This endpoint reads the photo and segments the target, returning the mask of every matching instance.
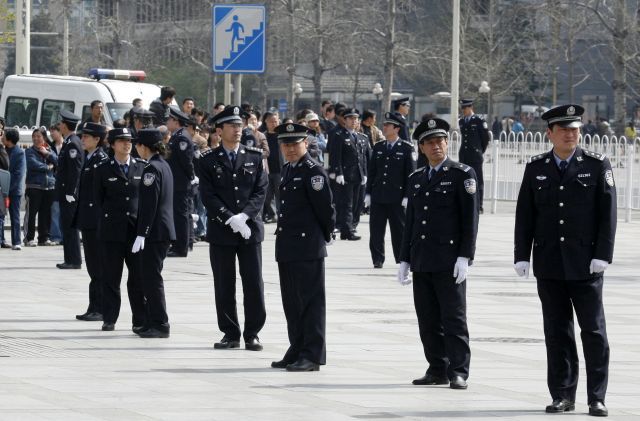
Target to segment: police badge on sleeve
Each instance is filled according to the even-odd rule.
[[[180,150],[185,151],[187,149],[188,145],[186,141],[181,141],[180,143],[179,141],[179,146]]]
[[[151,173],[145,173],[143,179],[143,184],[146,186],[150,186],[154,183],[155,179],[155,174]]]
[[[471,194],[475,194],[476,192],[476,180],[474,179],[468,179],[464,181],[464,186],[467,193]]]
[[[324,185],[324,177],[323,177],[319,175],[317,176],[313,176],[311,179],[311,184],[312,188],[316,191],[319,191],[323,189]]]
[[[612,170],[607,170],[605,173],[605,180],[608,185],[612,187],[614,187],[614,180]]]
[[[69,153],[70,158],[75,159],[77,155],[77,152],[79,152],[75,149],[71,149],[70,148]]]

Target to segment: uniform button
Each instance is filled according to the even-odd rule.
[[[564,242],[565,238],[564,237],[560,237],[560,241],[563,242]]]
[[[423,220],[422,223],[424,226],[426,224],[426,220]]]
[[[559,222],[560,224],[564,224],[564,220],[560,220]]]
[[[90,202],[89,207],[92,207],[93,205],[93,203],[91,203]]]
[[[283,187],[283,191],[286,191],[286,187]]]
[[[306,233],[302,232],[304,233],[301,233],[301,236],[304,237],[306,236]]]
[[[282,231],[282,227],[280,227],[279,226],[278,231]]]
[[[126,200],[128,201],[131,199],[128,197],[126,197]]]
[[[425,239],[427,237],[425,235],[421,235],[421,239]]]
[[[428,208],[428,206],[424,206],[424,208],[422,209],[427,210]]]
[[[450,244],[453,244],[455,242],[452,240],[450,240]]]
[[[429,196],[429,192],[425,192],[427,193],[424,195]]]
[[[563,207],[564,206],[563,202],[560,202],[559,205],[559,207]]]
[[[233,175],[234,179],[236,176],[235,172]]]
[[[384,168],[388,168],[388,165],[385,165]]]
[[[106,214],[103,216],[108,217],[108,213],[104,213]]]
[[[383,184],[386,184],[385,180],[384,182],[383,180]]]
[[[235,188],[234,186],[234,190],[238,190],[238,189],[237,185]]]
[[[129,215],[131,214],[128,212],[126,212],[127,217]]]
[[[127,182],[125,182],[125,186],[128,186],[129,183]]]
[[[564,186],[560,186],[559,188],[560,190],[564,190]]]
[[[385,176],[387,176],[387,173],[382,174]]]
[[[281,200],[281,204],[284,204],[286,202],[283,200]]]

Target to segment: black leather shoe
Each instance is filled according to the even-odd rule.
[[[302,358],[293,363],[286,366],[286,370],[292,372],[300,372],[319,371],[319,364],[315,363],[304,358]]]
[[[55,266],[59,269],[81,269],[81,265],[77,265],[66,263],[60,263]]]
[[[468,386],[466,381],[460,376],[455,376],[454,378],[450,380],[449,388],[453,389],[467,389]]]
[[[75,316],[77,320],[88,321],[102,321],[103,317],[101,313],[95,312],[85,312],[84,314]]]
[[[147,329],[146,326],[142,325],[138,326],[133,326],[132,328],[132,332],[136,334],[140,334],[143,331]]]
[[[339,239],[344,240],[353,241],[357,241],[361,239],[361,236],[359,236],[353,233],[352,233],[344,235],[345,234],[341,234]]]
[[[187,257],[187,254],[185,253],[179,253],[175,251],[170,251],[167,253],[167,257]]]
[[[102,326],[102,331],[114,331],[115,327],[115,325],[114,323],[110,323],[104,322]]]
[[[263,346],[262,345],[257,337],[253,337],[246,341],[245,342],[245,348],[246,350],[255,351],[259,351],[263,350]]]
[[[427,372],[423,377],[413,380],[412,383],[414,385],[445,385],[449,384],[448,378],[435,376]]]
[[[274,361],[271,363],[271,367],[274,368],[279,369],[283,369],[287,368],[288,365],[292,364],[291,362],[283,359],[283,360],[278,361]]]
[[[226,349],[239,348],[240,345],[239,340],[233,340],[225,336],[220,342],[214,343],[214,349]]]
[[[381,262],[374,262],[373,265],[374,268],[381,268],[383,267],[383,263]]]
[[[565,399],[554,399],[551,405],[548,405],[545,409],[545,413],[556,413],[567,412],[575,410],[575,402],[570,401]]]
[[[608,410],[605,405],[602,401],[593,401],[593,402],[589,404],[589,415],[593,416],[606,417],[608,416]]]
[[[168,331],[162,331],[155,328],[151,328],[144,330],[137,334],[142,338],[168,338],[170,335]]]

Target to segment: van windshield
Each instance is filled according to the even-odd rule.
[[[125,113],[131,110],[132,106],[133,107],[131,103],[107,103],[106,106],[112,122],[113,122],[119,119],[122,119]]]

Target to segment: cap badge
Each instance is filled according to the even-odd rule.
[[[129,132],[127,128],[123,128],[122,131],[123,134],[128,134]]]
[[[436,123],[435,120],[429,120],[427,126],[431,129],[435,127],[436,127]]]
[[[567,115],[571,116],[575,114],[575,108],[573,106],[569,106],[571,107],[568,107],[567,111]]]
[[[292,124],[288,124],[286,127],[287,132],[293,132],[294,130],[294,128]]]
[[[239,115],[239,109],[238,107],[234,107],[233,112],[234,115]]]

